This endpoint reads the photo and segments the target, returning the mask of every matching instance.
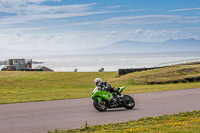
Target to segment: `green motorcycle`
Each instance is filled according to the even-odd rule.
[[[101,112],[105,111],[109,108],[116,108],[123,107],[127,109],[131,109],[134,108],[135,104],[135,102],[133,98],[131,96],[127,95],[123,95],[123,97],[119,97],[117,93],[115,92],[111,93],[106,91],[101,90],[101,89],[97,87],[93,90],[92,94],[93,104],[95,108],[96,109]],[[118,88],[119,92],[121,93],[125,88],[125,86]]]

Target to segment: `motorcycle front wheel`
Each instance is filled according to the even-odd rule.
[[[107,110],[107,104],[105,103],[99,103],[97,99],[93,101],[93,104],[95,108],[96,109],[101,112],[103,112]]]
[[[135,101],[134,100],[131,96],[127,95],[122,96],[125,98],[123,99],[130,101],[128,103],[124,103],[124,107],[127,109],[131,109],[134,108],[135,104]]]

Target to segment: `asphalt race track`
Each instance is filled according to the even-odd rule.
[[[180,112],[191,111],[196,110],[200,110],[200,89],[189,89],[187,90],[182,90],[161,92],[157,92],[136,94],[131,95],[135,99],[136,103],[135,109],[129,110],[122,108],[109,110],[106,112],[99,112],[94,109],[91,98],[74,99],[40,102],[21,103],[13,104],[6,104],[0,105],[0,133],[38,133],[42,132],[53,131],[56,129],[79,128],[84,126],[86,121],[87,121],[89,125],[103,124],[112,123],[123,122],[131,120],[135,120],[142,117],[153,116],[157,116],[167,114],[172,114]]]

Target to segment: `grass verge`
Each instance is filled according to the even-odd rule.
[[[198,81],[200,80],[200,64],[196,64],[192,65],[193,64],[188,65],[178,65],[169,67],[159,68],[161,69],[156,69],[145,71],[132,73],[111,79],[110,80],[111,82],[116,83],[120,83],[125,84],[123,83],[134,84],[157,84],[176,83],[184,83]]]
[[[142,118],[138,120],[114,124],[103,125],[89,126],[86,124],[84,128],[73,130],[56,130],[52,132],[50,131],[47,133],[84,133],[82,132],[87,133],[93,132],[98,133],[116,132],[129,133],[138,133],[145,132],[166,133],[166,132],[170,133],[174,132],[178,133],[189,132],[193,133],[194,132],[200,132],[200,111],[195,111],[191,112],[188,112],[180,113],[172,115],[167,115],[156,117],[152,117]]]
[[[140,93],[148,92],[165,91],[183,89],[200,88],[200,83],[198,80],[200,76],[200,67],[199,63],[194,65],[184,65],[164,68],[133,73],[132,73],[119,77],[117,72],[76,72],[78,73],[70,72],[0,72],[0,104],[14,103],[25,102],[42,101],[55,100],[66,99],[79,98],[90,97],[91,93],[95,86],[93,82],[95,78],[100,77],[105,81],[109,81],[110,84],[115,87],[125,86],[127,87],[123,93],[123,94]],[[193,82],[186,80],[188,79],[194,79]],[[153,82],[155,84],[150,84]],[[176,83],[173,82],[176,81]]]
[[[91,93],[94,88],[94,84],[93,82],[95,77],[101,77],[106,80],[107,80],[116,76],[118,72],[106,72],[102,73],[98,72],[80,72],[76,73],[72,72],[0,72],[0,104],[13,103],[24,102],[41,101],[54,100],[63,99],[78,98],[89,97]]]

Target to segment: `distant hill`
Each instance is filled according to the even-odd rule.
[[[165,43],[169,43],[174,44],[172,43],[179,44],[188,44],[189,43],[196,44],[200,42],[200,40],[197,40],[193,38],[187,38],[189,39],[185,39],[175,40],[171,39],[164,42]]]
[[[188,38],[190,39],[185,39],[175,40],[171,39],[164,42],[143,42],[127,40],[119,41],[110,45],[102,47],[86,49],[72,50],[61,50],[57,51],[49,50],[38,50],[26,51],[12,50],[0,48],[0,53],[1,57],[3,55],[9,56],[7,55],[43,55],[68,55],[73,54],[71,55],[82,54],[102,54],[125,53],[130,53],[149,52],[183,52],[200,51],[200,40],[197,40],[193,38]]]
[[[171,52],[192,51],[200,51],[200,40],[192,39],[194,38],[191,38],[187,39],[175,40],[171,39],[164,42],[147,42],[129,41],[130,40],[121,41],[117,42],[105,47],[101,48],[102,49],[107,49],[107,51],[118,52]]]
[[[164,42],[143,42],[127,40],[119,41],[110,45],[103,47],[96,48],[90,49],[79,50],[73,51],[73,53],[86,54],[95,54],[120,53],[130,53],[149,52],[187,52],[196,51],[200,51],[200,40],[197,40],[193,38],[188,38],[190,39],[185,39],[175,40],[171,39]]]
[[[160,46],[161,45],[157,42],[141,42],[137,41],[123,40],[125,41],[120,41],[107,46],[101,48],[101,49],[106,51],[107,52],[120,53],[124,53],[129,52],[127,53],[135,52],[133,53],[138,52],[150,52],[154,51],[156,52]]]

